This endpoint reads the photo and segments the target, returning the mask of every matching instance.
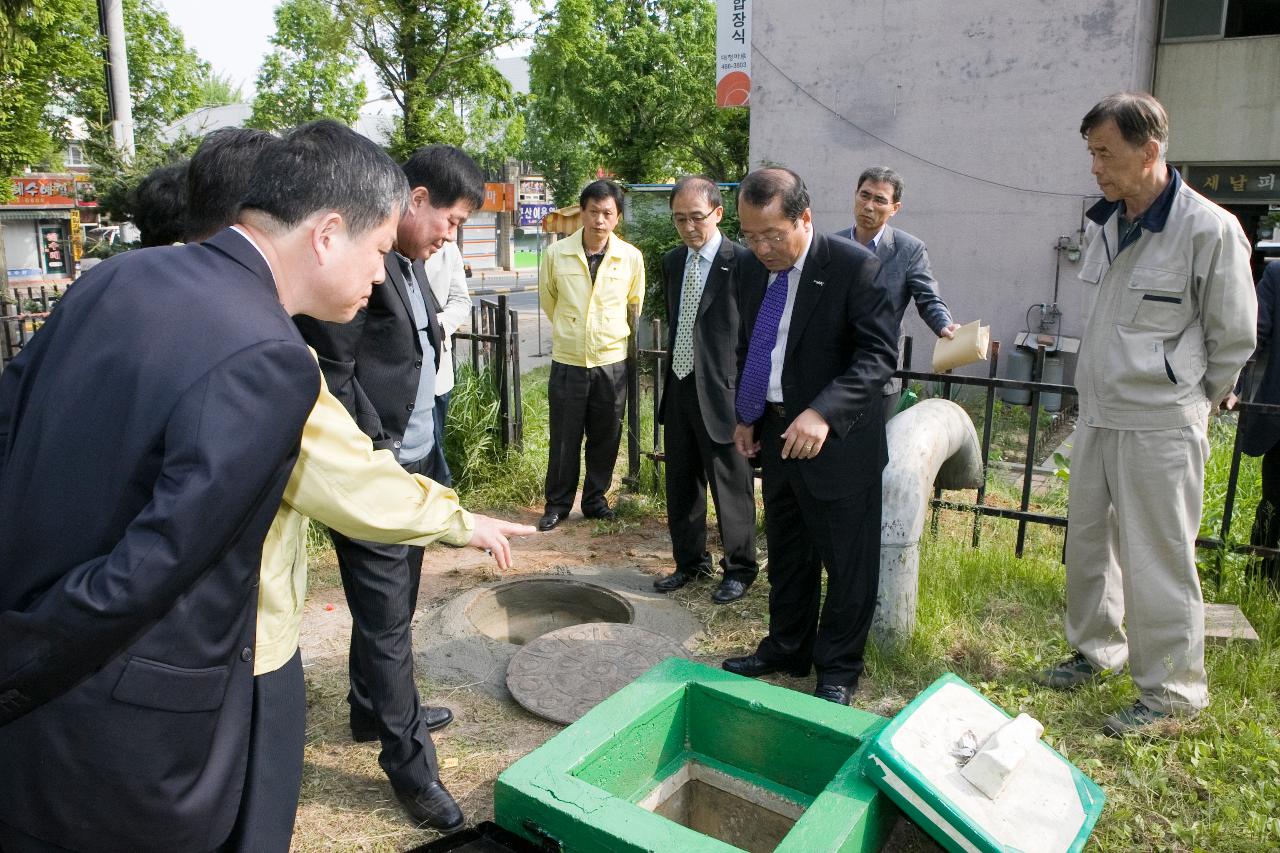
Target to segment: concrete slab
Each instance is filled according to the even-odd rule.
[[[860,769],[867,741],[887,723],[881,717],[691,662],[672,659],[661,663],[504,772],[495,786],[495,814],[498,824],[531,840],[555,838],[563,851],[615,851],[619,853],[666,850],[725,853],[737,849],[774,849],[783,853],[878,850],[898,816],[886,798],[865,780]],[[774,847],[748,847],[751,825],[764,825],[781,838]]]
[[[1248,642],[1259,642],[1259,636],[1239,607],[1233,604],[1217,604],[1205,603],[1205,637],[1208,642],[1223,644],[1235,640],[1242,640]]]

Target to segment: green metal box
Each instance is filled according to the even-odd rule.
[[[688,851],[776,850],[785,853],[878,850],[899,814],[886,797],[863,777],[862,764],[869,741],[887,722],[878,716],[684,660],[668,659],[605,701],[499,776],[494,793],[495,820],[503,827],[536,842],[556,841],[563,851]]]

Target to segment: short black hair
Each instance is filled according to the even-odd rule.
[[[619,213],[622,211],[624,198],[622,189],[616,182],[601,179],[592,182],[585,186],[579,196],[579,208],[585,210],[588,202],[593,200],[602,201],[608,198],[612,198]]]
[[[403,171],[379,146],[336,121],[322,119],[301,125],[264,147],[256,161],[248,190],[241,204],[241,211],[256,211],[266,215],[282,228],[291,229],[316,212],[330,210],[341,214],[350,235],[360,236],[406,208],[410,189]]]
[[[1083,118],[1080,128],[1081,135],[1087,139],[1089,132],[1109,119],[1114,120],[1122,136],[1130,145],[1139,146],[1154,140],[1159,144],[1161,158],[1166,154],[1168,142],[1169,124],[1167,112],[1162,104],[1151,94],[1144,92],[1121,92],[1104,97]]]
[[[411,188],[424,187],[429,192],[431,206],[438,208],[452,207],[459,202],[467,202],[474,210],[482,205],[484,197],[484,173],[470,156],[460,149],[449,145],[431,145],[416,149],[401,167]]]
[[[893,194],[892,201],[896,203],[901,201],[904,185],[901,175],[893,169],[882,166],[874,166],[864,170],[859,177],[855,187],[855,191],[861,188],[863,184],[869,181],[877,183],[883,182],[891,184],[893,188]]]
[[[277,141],[275,136],[265,131],[245,128],[226,127],[208,133],[192,156],[187,178],[187,194],[190,211],[186,227],[187,241],[207,239],[235,222],[242,202],[250,186],[258,156],[269,145]]]
[[[146,247],[167,245],[187,239],[186,219],[188,215],[187,202],[187,160],[158,167],[145,176],[134,189],[133,209],[134,213],[133,220],[141,235],[141,245]]]
[[[673,206],[675,198],[683,192],[691,192],[700,194],[704,199],[714,209],[722,206],[722,198],[718,185],[711,179],[702,175],[687,175],[678,179],[670,194],[669,207]]]
[[[741,182],[738,194],[739,204],[744,202],[754,207],[765,208],[775,199],[780,199],[783,215],[789,220],[795,222],[810,206],[810,197],[803,181],[799,174],[789,168],[780,166],[772,166],[758,169],[749,173]]]

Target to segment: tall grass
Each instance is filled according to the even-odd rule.
[[[456,489],[463,504],[471,508],[507,509],[528,507],[541,499],[548,456],[547,384],[550,368],[539,368],[521,376],[524,423],[523,449],[502,448],[497,431],[499,402],[493,374],[485,369],[477,373],[465,364],[459,372],[452,396],[445,428],[445,449]]]

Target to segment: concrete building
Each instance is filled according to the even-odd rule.
[[[1270,173],[1280,172],[1280,16],[1252,14],[1268,0],[1079,0],[1071,4],[902,0],[891,4],[827,0],[754,4],[752,26],[751,163],[777,162],[799,170],[811,189],[817,229],[830,232],[850,226],[854,182],[863,167],[880,164],[900,170],[906,182],[903,207],[892,223],[925,240],[943,293],[959,323],[981,318],[1008,352],[1018,332],[1042,325],[1065,336],[1079,336],[1084,319],[1075,259],[1085,208],[1099,197],[1078,123],[1102,95],[1129,88],[1155,91],[1172,112],[1171,162],[1191,165],[1189,179],[1222,204],[1245,201],[1243,190],[1233,196],[1229,178],[1246,178],[1249,211],[1236,208],[1254,240],[1270,204],[1280,204]],[[907,333],[917,336],[916,366],[926,365],[933,338],[911,310]],[[1222,191],[1204,187],[1215,173]]]

